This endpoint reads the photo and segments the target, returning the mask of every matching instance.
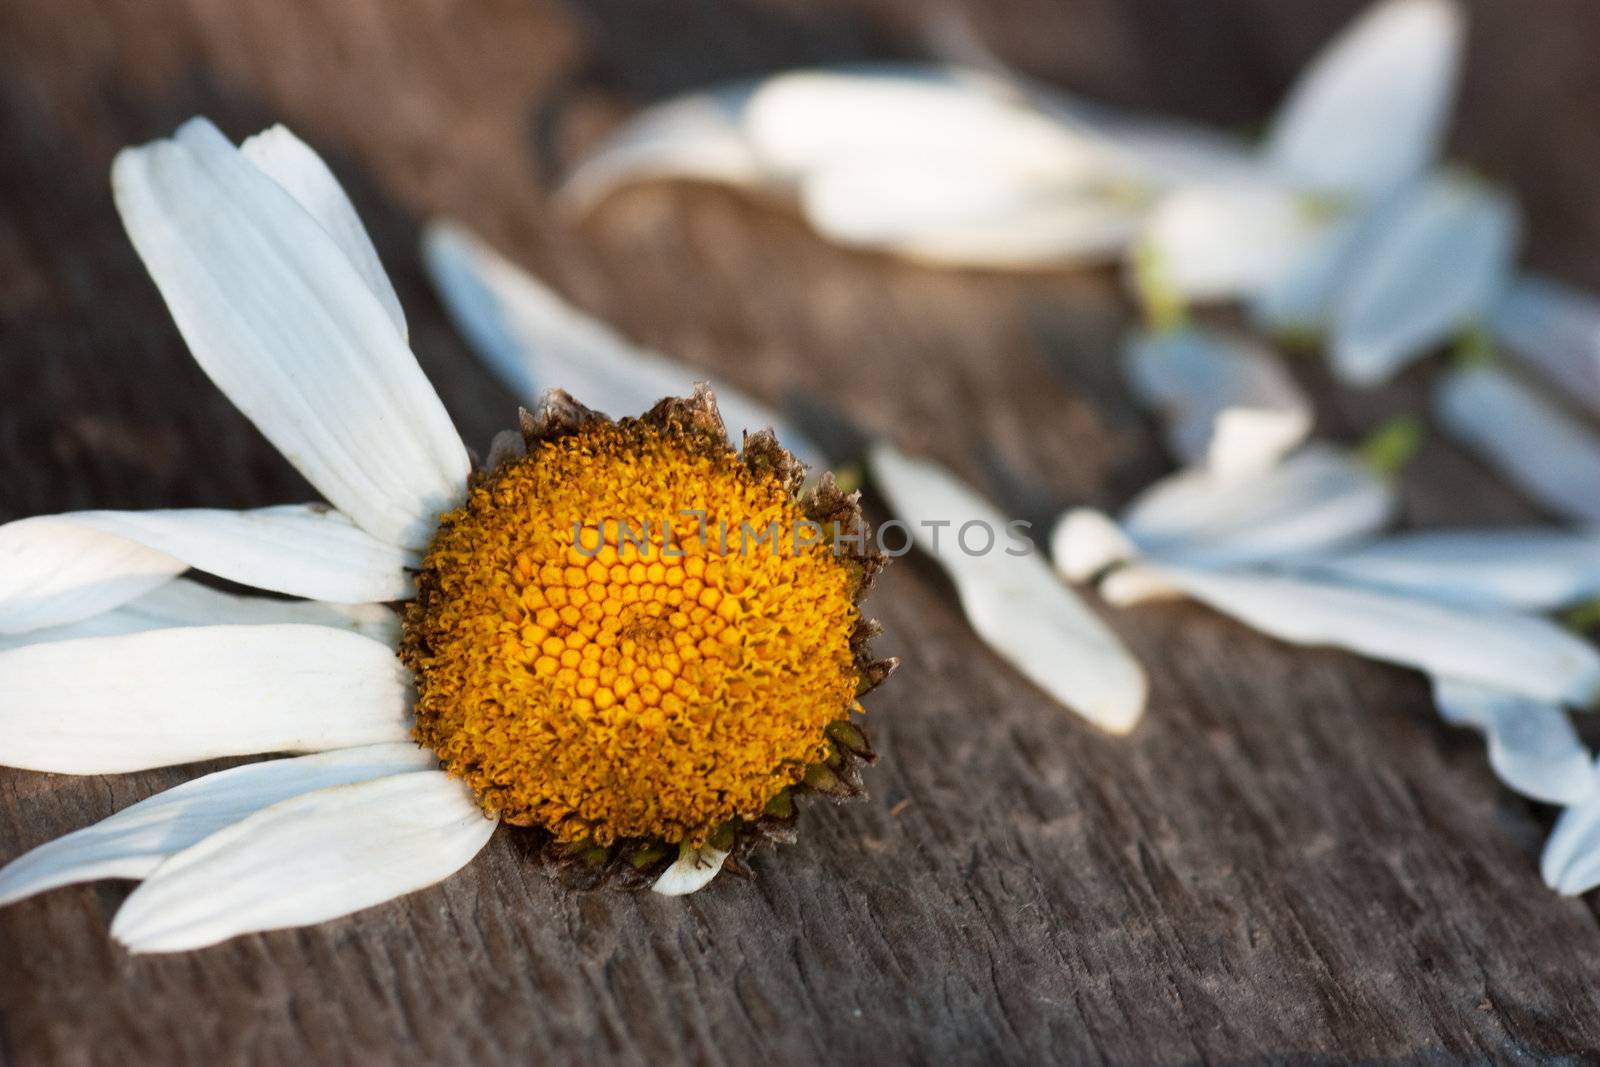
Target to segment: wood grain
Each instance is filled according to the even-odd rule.
[[[1437,723],[1419,677],[1333,653],[1291,651],[1193,606],[1150,606],[1107,617],[1152,670],[1149,720],[1129,739],[1111,740],[1063,714],[980,646],[934,568],[912,556],[885,573],[873,604],[906,668],[873,700],[871,722],[882,756],[866,804],[806,811],[801,842],[687,900],[563,891],[504,829],[471,867],[443,885],[341,921],[175,957],[130,959],[104,933],[125,885],[68,888],[0,911],[0,1061],[11,1063],[909,1063],[1600,1062],[1600,929],[1589,904],[1557,899],[1539,884],[1534,858],[1549,817],[1497,788],[1475,739]],[[0,27],[0,519],[78,507],[237,506],[310,499],[310,490],[195,368],[115,220],[105,178],[113,151],[206,112],[235,137],[283,120],[325,152],[369,223],[411,318],[415,350],[469,442],[481,448],[516,410],[451,333],[417,265],[418,222],[437,212],[458,217],[633,336],[790,406],[823,410],[947,462],[1020,516],[1041,521],[1071,502],[1119,503],[1167,462],[1106,368],[1127,313],[1107,276],[936,273],[824,246],[794,220],[719,191],[675,186],[629,190],[580,228],[552,214],[546,192],[573,154],[641,101],[720,77],[825,60],[922,53],[929,6],[907,0],[627,3],[617,0],[95,2],[6,0]],[[1260,124],[1297,65],[1358,6],[1354,2],[951,1],[990,46],[1030,72],[1096,95],[1243,127]],[[1521,191],[1529,207],[1531,260],[1599,284],[1600,12],[1579,0],[1473,3],[1476,32],[1457,142],[1460,155]],[[100,779],[0,771],[0,858],[8,858],[197,773],[187,768]],[[1434,440],[1405,477],[1407,518],[1424,523],[1527,517],[1527,506],[1462,454]],[[1327,431],[1349,438],[1426,395],[1415,375],[1376,396],[1323,396]]]

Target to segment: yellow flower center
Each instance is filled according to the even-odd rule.
[[[628,422],[590,424],[501,467],[472,489],[465,505],[445,516],[426,557],[417,598],[408,609],[402,658],[416,675],[416,736],[474,789],[487,812],[513,824],[545,827],[560,841],[607,845],[625,837],[702,844],[725,822],[759,816],[764,806],[829,752],[823,728],[855,708],[858,674],[850,644],[859,575],[807,519],[778,476],[752,472],[725,443],[692,430]]]

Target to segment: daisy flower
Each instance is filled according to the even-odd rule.
[[[858,765],[873,753],[851,713],[896,664],[867,653],[876,628],[858,605],[880,563],[855,502],[826,476],[802,496],[802,466],[764,430],[733,450],[709,388],[616,423],[556,390],[476,467],[408,347],[402,308],[347,197],[319,157],[281,127],[234,146],[202,118],[167,140],[121,152],[112,171],[116,203],[132,239],[199,364],[328,503],[229,511],[83,512],[23,519],[0,527],[0,765],[53,773],[110,773],[231,756],[298,753],[205,775],[24,855],[0,870],[0,903],[92,878],[141,880],[116,915],[111,934],[134,952],[189,950],[249,932],[323,922],[439,881],[472,860],[499,822],[538,829],[547,855],[594,875],[675,895],[696,890],[760,841],[792,838],[796,795],[858,795]],[[687,512],[713,530],[831,528],[844,537],[741,551],[681,517]],[[228,595],[179,576],[190,568],[300,600]]]

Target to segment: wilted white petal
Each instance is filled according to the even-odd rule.
[[[1390,188],[1421,172],[1436,158],[1453,102],[1465,30],[1463,13],[1453,0],[1388,0],[1373,6],[1330,43],[1302,73],[1273,122],[1266,149],[1268,160],[1301,184],[1326,190],[1375,192]]]
[[[1090,178],[1107,172],[1107,155],[1093,139],[1083,137],[1033,106],[1022,91],[1007,81],[980,72],[926,65],[905,65],[853,70],[791,72],[761,82],[748,103],[745,130],[762,160],[783,173],[797,175],[843,160],[880,159],[925,162],[931,169],[978,158],[1006,174]]]
[[[1542,878],[1548,886],[1566,895],[1578,895],[1600,884],[1600,789],[1592,789],[1583,800],[1565,810],[1558,819],[1542,853],[1540,866]]]
[[[589,212],[616,190],[632,183],[668,179],[691,179],[749,189],[782,184],[782,179],[760,160],[743,130],[743,116],[755,83],[745,82],[674,98],[644,109],[613,134],[568,177],[561,194],[566,203],[579,212]]]
[[[1138,549],[1112,518],[1094,509],[1073,508],[1061,516],[1051,534],[1051,555],[1057,572],[1071,582],[1078,583],[1085,581],[1111,565],[1129,560],[1138,554]]]
[[[1165,196],[1150,214],[1140,239],[1151,251],[1165,278],[1181,295],[1196,301],[1223,300],[1254,292],[1291,269],[1317,246],[1331,222],[1327,213],[1287,186],[1265,183],[1232,183],[1188,186]]]
[[[1457,368],[1438,382],[1435,409],[1445,428],[1536,501],[1555,512],[1585,522],[1600,523],[1600,437],[1501,370],[1489,365]]]
[[[121,772],[234,755],[312,751],[404,740],[410,735],[411,680],[388,645],[359,634],[325,626],[283,624],[186,627],[29,645],[0,653],[0,766],[76,774]]]
[[[1463,178],[1447,176],[1427,182],[1412,193],[1375,240],[1365,245],[1351,278],[1336,301],[1331,318],[1328,351],[1335,374],[1349,385],[1374,385],[1387,381],[1394,373],[1490,311],[1507,283],[1520,232],[1516,207],[1509,198]]]
[[[126,227],[198,363],[235,404],[330,501],[375,537],[411,548],[426,546],[438,517],[464,494],[470,462],[445,410],[380,301],[339,243],[290,193],[247,160],[209,123],[198,118],[181,127],[176,138],[122,151],[113,166],[113,193]]]
[[[414,581],[408,569],[420,566],[417,554],[374,539],[340,513],[320,505],[288,505],[247,510],[183,509],[135,512],[89,511],[30,517],[0,526],[0,624],[0,635],[75,622],[129,601],[190,566],[245,585],[308,598],[348,603],[405,599],[414,594]]]
[[[0,634],[0,651],[32,644],[92,637],[103,637],[177,627],[212,625],[258,625],[288,623],[331,626],[351,630],[397,648],[401,631],[400,616],[384,604],[347,604],[238,595],[217,590],[179,577],[113,609],[71,623],[9,635]]]
[[[1136,331],[1125,341],[1123,369],[1132,389],[1144,404],[1161,411],[1167,424],[1169,447],[1184,464],[1204,464],[1217,477],[1228,478],[1262,473],[1306,439],[1314,419],[1309,401],[1272,351],[1244,339],[1192,326],[1161,331]]]
[[[694,382],[708,378],[705,373],[633,344],[607,325],[576,308],[532,276],[505,259],[467,231],[450,223],[434,222],[424,231],[424,260],[449,312],[478,354],[512,391],[532,405],[549,388],[563,388],[584,404],[616,417],[640,415],[665,396],[687,395]],[[737,443],[743,430],[753,432],[772,426],[786,446],[808,464],[824,463],[824,453],[773,412],[721,380],[714,381],[719,407],[732,439]]]
[[[416,771],[326,788],[281,801],[214,833],[165,861],[128,897],[112,923],[111,935],[134,953],[182,951],[211,945],[241,934],[315,924],[379,904],[443,880],[470,861],[488,841],[496,823],[484,817],[468,788],[440,771]]]
[[[1541,618],[1452,605],[1391,592],[1274,573],[1241,570],[1217,570],[1138,561],[1124,568],[1133,574],[1143,572],[1270,636],[1298,645],[1339,647],[1373,659],[1414,667],[1431,675],[1455,678],[1562,705],[1589,706],[1600,693],[1600,652],[1569,632]]]
[[[1354,548],[1296,561],[1294,565],[1327,577],[1464,603],[1543,613],[1600,596],[1600,533],[1534,527],[1432,530],[1404,533]]]
[[[802,207],[808,220],[823,236],[842,244],[883,249],[923,262],[945,265],[1024,269],[1107,260],[1117,258],[1139,226],[1140,211],[1129,203],[1067,187],[1017,181],[984,166],[927,168],[919,163],[894,160],[844,161],[806,174],[801,185]]]
[[[679,859],[656,879],[651,888],[655,893],[666,896],[681,896],[695,892],[711,882],[721,869],[727,857],[727,852],[707,846],[697,849],[686,847],[681,848]]]
[[[1264,562],[1324,550],[1371,536],[1390,521],[1398,504],[1393,484],[1350,455],[1325,444],[1311,444],[1268,471],[1247,479],[1220,479],[1205,470],[1181,470],[1151,485],[1132,501],[1121,518],[1121,528],[1143,554],[1195,565],[1220,566]]]
[[[1510,350],[1589,409],[1600,412],[1600,298],[1554,279],[1536,275],[1523,274],[1494,307],[1490,322],[1496,337]]]
[[[1590,755],[1580,740],[1564,708],[1503,691],[1454,679],[1434,678],[1433,685],[1434,700],[1442,716],[1455,725],[1475,727],[1486,735],[1490,765],[1502,782],[1523,795],[1546,803],[1567,805],[1580,802],[1594,790],[1595,778]]]
[[[404,338],[408,332],[403,309],[369,236],[346,192],[320,156],[284,126],[276,125],[243,141],[239,150],[243,156],[285,189],[323,228],[345,254],[384,309],[399,334]]]
[[[1117,637],[1066,588],[1031,546],[1019,546],[1009,538],[1010,525],[998,511],[945,470],[932,463],[913,459],[882,442],[871,445],[868,458],[872,475],[897,518],[907,524],[918,546],[933,555],[954,583],[964,611],[975,632],[1001,657],[1058,701],[1109,732],[1126,733],[1143,713],[1148,685],[1143,671]],[[961,540],[977,551],[993,534],[989,550],[970,555]],[[944,524],[942,537],[931,524]]]
[[[0,906],[49,889],[96,879],[144,879],[168,857],[255,812],[294,796],[335,785],[437,767],[437,757],[413,743],[394,743],[353,748],[288,759],[263,761],[206,775],[139,802],[91,826],[39,846],[0,869]]]

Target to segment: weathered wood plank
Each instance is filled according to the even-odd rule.
[[[934,568],[912,557],[886,572],[874,605],[906,667],[872,704],[881,760],[867,804],[806,812],[801,843],[687,901],[565,892],[529,861],[517,835],[503,830],[473,866],[439,888],[312,930],[253,937],[189,956],[132,960],[108,944],[104,927],[126,890],[114,884],[63,890],[0,912],[0,1059],[19,1063],[311,1061],[1042,1062],[1166,1063],[1377,1056],[1450,1062],[1576,1056],[1600,1046],[1600,932],[1587,905],[1553,898],[1533,870],[1543,815],[1497,790],[1475,740],[1437,724],[1418,678],[1335,654],[1289,651],[1195,607],[1147,607],[1110,617],[1154,675],[1150,720],[1129,740],[1108,740],[1059,712],[973,640]],[[578,230],[550,215],[543,184],[565,156],[639,99],[741,71],[918,49],[918,5],[895,3],[668,5],[437,2],[403,9],[370,0],[119,5],[60,0],[0,8],[0,518],[85,506],[243,505],[305,499],[310,491],[195,369],[116,223],[104,177],[113,151],[205,111],[236,136],[281,119],[315,142],[350,186],[407,305],[418,355],[471,443],[510,423],[515,404],[472,363],[427,290],[413,247],[420,218],[455,214],[633,335],[777,400],[800,395],[955,466],[1020,516],[1041,520],[1070,501],[1115,504],[1164,467],[1152,435],[1102,369],[1125,317],[1108,277],[943,275],[823,246],[793,220],[715,191],[665,187],[627,192]],[[1238,124],[1257,123],[1295,66],[1355,3],[1167,5],[962,4],[1000,52],[1036,73],[1109,97]],[[1576,0],[1527,5],[1482,2],[1459,144],[1469,157],[1524,191],[1532,208],[1534,260],[1600,283],[1600,203],[1593,196],[1600,17]],[[0,770],[0,857],[9,857],[193,774],[184,770],[83,780]],[[1427,522],[1519,517],[1526,505],[1437,441],[1406,476],[1408,517]],[[1327,398],[1328,427],[1350,435],[1424,395],[1411,380],[1375,397]]]

